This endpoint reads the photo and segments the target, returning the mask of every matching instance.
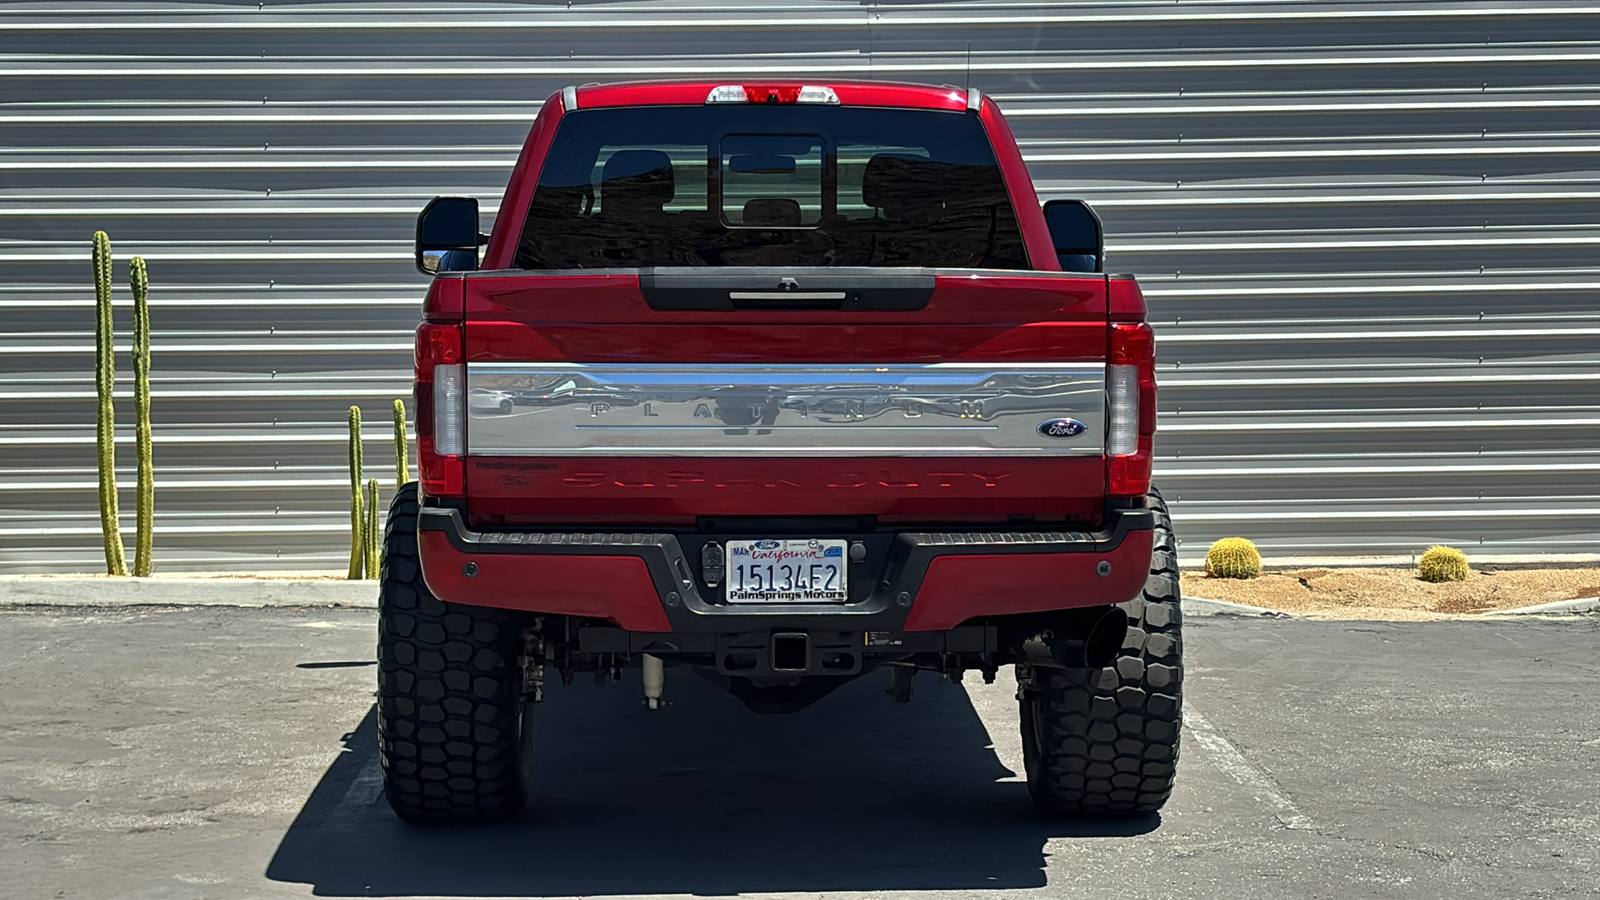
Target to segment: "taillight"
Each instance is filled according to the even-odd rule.
[[[464,458],[466,451],[466,394],[461,325],[425,323],[417,328],[415,397],[417,439],[421,487],[424,494],[437,497],[458,497],[464,495]]]
[[[465,450],[464,395],[464,365],[435,365],[432,394],[433,398],[434,453],[444,456],[462,456]]]
[[[1107,441],[1107,454],[1111,456],[1127,456],[1137,452],[1139,435],[1139,406],[1138,389],[1139,373],[1136,365],[1111,365],[1107,371],[1107,388],[1110,410],[1110,418]]]
[[[1153,438],[1156,422],[1156,398],[1154,336],[1148,324],[1112,323],[1108,371],[1107,390],[1109,417],[1106,442],[1108,466],[1108,494],[1118,497],[1144,497],[1150,490],[1153,455]]]

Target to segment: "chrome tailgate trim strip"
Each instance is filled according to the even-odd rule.
[[[1100,456],[1106,425],[1103,363],[827,365],[472,363],[468,364],[469,454],[475,456],[1018,456]]]

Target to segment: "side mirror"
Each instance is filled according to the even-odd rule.
[[[478,204],[476,198],[438,197],[428,203],[418,217],[415,244],[416,268],[425,275],[448,271],[469,271],[478,269],[478,247],[487,243],[487,237],[478,231]]]
[[[1083,272],[1102,272],[1104,263],[1104,249],[1102,225],[1097,215],[1085,202],[1077,200],[1053,200],[1045,203],[1043,209],[1047,224],[1060,265],[1064,271]]]

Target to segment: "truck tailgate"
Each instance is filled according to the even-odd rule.
[[[645,272],[484,272],[464,278],[469,519],[485,524],[689,525],[698,518],[737,516],[856,516],[888,523],[1097,522],[1104,499],[1105,365],[1109,338],[1104,276],[883,269],[809,271],[659,269]]]

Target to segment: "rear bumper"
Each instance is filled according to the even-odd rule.
[[[419,552],[423,575],[431,591],[446,602],[606,620],[627,632],[738,634],[780,628],[892,633],[943,632],[975,618],[1044,612],[1119,603],[1136,597],[1147,580],[1155,516],[1147,509],[1109,510],[1103,528],[1094,532],[882,533],[808,536],[847,538],[864,544],[867,558],[850,564],[851,601],[843,604],[725,604],[718,589],[705,584],[698,562],[703,543],[771,534],[486,532],[468,531],[458,510],[424,506],[419,515]]]

